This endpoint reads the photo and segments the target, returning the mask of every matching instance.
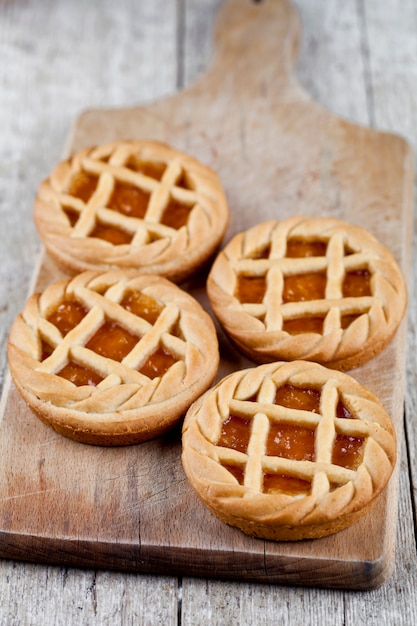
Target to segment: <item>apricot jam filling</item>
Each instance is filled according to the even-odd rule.
[[[327,280],[326,274],[316,272],[318,273],[310,273],[295,275],[289,275],[284,277],[284,283],[282,297],[283,303],[316,300],[320,300],[325,298],[325,292]]]
[[[232,414],[230,414],[223,424],[221,434],[217,444],[219,446],[225,447],[236,450],[243,453],[247,452],[251,431],[251,420]]]
[[[41,341],[41,361],[43,361],[49,357],[53,352],[54,351],[53,347],[49,345],[46,341],[42,340]]]
[[[87,385],[94,386],[98,385],[103,379],[99,374],[89,368],[79,364],[76,362],[71,360],[56,374],[72,382],[77,386]]]
[[[183,340],[185,340],[184,334],[183,334],[181,326],[181,321],[179,317],[172,327],[170,331],[170,334]]]
[[[286,257],[295,258],[308,257],[325,256],[327,247],[326,243],[321,241],[309,241],[294,239],[289,239],[287,243],[286,253]]]
[[[193,190],[194,188],[193,184],[190,182],[185,172],[183,170],[179,178],[175,184],[175,186],[185,189]]]
[[[97,187],[98,181],[98,177],[94,175],[88,173],[84,171],[79,171],[72,179],[68,190],[68,194],[81,199],[85,203],[87,203],[95,191]]]
[[[293,460],[307,461],[314,461],[315,455],[315,430],[309,428],[290,424],[272,423],[269,430],[266,445],[266,456],[275,456]]]
[[[126,232],[111,225],[108,225],[103,223],[97,222],[95,228],[90,232],[90,237],[99,238],[104,240],[115,245],[129,244],[133,238],[131,234]]]
[[[320,392],[316,390],[308,388],[300,388],[287,384],[277,388],[274,403],[288,408],[299,409],[316,413],[320,413]]]
[[[323,332],[323,327],[324,319],[320,317],[306,317],[304,318],[299,318],[284,320],[283,325],[283,331],[287,332],[292,335],[311,332],[322,334]]]
[[[58,328],[63,336],[64,336],[79,324],[83,318],[87,315],[88,311],[82,304],[73,299],[65,300],[59,304],[57,308],[47,317],[47,320]]]
[[[349,410],[343,403],[340,399],[339,401],[336,408],[336,417],[341,418],[350,419],[354,419],[354,417]]]
[[[266,290],[266,280],[265,276],[250,276],[240,275],[238,278],[237,286],[235,294],[238,300],[242,303],[262,303]]]
[[[144,365],[140,368],[139,372],[152,379],[163,375],[177,360],[169,351],[160,346],[154,353],[150,355]]]
[[[243,485],[244,481],[245,470],[243,466],[232,465],[228,464],[222,464],[224,468],[228,470],[236,479],[240,485]]]
[[[116,182],[113,192],[108,203],[108,208],[119,212],[130,217],[140,218],[140,219],[144,218],[148,207],[150,194],[132,185]]]
[[[360,315],[358,314],[353,314],[351,315],[341,315],[340,321],[340,325],[342,329],[345,329],[349,327],[354,321],[360,317]]]
[[[141,292],[132,290],[125,293],[123,298],[120,303],[121,306],[128,311],[144,319],[153,325],[158,318],[164,307],[159,304],[151,297]]]
[[[131,351],[141,338],[132,334],[127,330],[115,322],[107,320],[102,325],[88,342],[85,347],[93,351],[102,356],[121,362],[126,355]]]
[[[253,253],[249,254],[247,258],[254,259],[254,260],[259,259],[268,259],[270,255],[271,249],[271,248],[270,244],[267,245],[254,251]]]
[[[70,223],[71,227],[74,227],[78,220],[80,214],[75,210],[71,207],[63,206],[63,209]]]
[[[342,290],[343,297],[351,297],[372,296],[371,287],[371,273],[366,269],[346,273],[343,281]]]
[[[292,335],[301,334],[311,332],[317,333],[322,335],[324,327],[324,318],[318,317],[303,317],[301,318],[297,318],[284,320],[283,323],[282,330]],[[340,326],[343,330],[349,327],[354,321],[360,317],[360,314],[352,314],[350,315],[341,315],[340,322]]]
[[[161,222],[164,225],[177,230],[186,224],[190,213],[192,208],[191,206],[184,204],[178,201],[171,197],[162,215]]]
[[[337,434],[335,439],[332,457],[332,463],[352,470],[356,470],[362,461],[364,438],[347,435]]]
[[[131,156],[126,164],[128,168],[141,173],[156,180],[160,181],[166,169],[166,165],[161,162],[154,162],[142,161],[138,159],[133,156]]]
[[[311,488],[311,484],[310,482],[300,478],[283,474],[275,474],[265,473],[263,477],[263,492],[266,493],[273,494],[284,493],[290,495],[306,494],[310,492]]]

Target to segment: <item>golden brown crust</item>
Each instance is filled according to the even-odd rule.
[[[197,400],[187,412],[183,426],[183,467],[192,486],[205,505],[223,521],[253,536],[278,540],[292,540],[321,537],[338,531],[351,524],[368,511],[387,484],[395,464],[396,452],[395,436],[389,417],[376,397],[347,374],[309,362],[296,361],[267,364],[231,374]],[[306,393],[315,393],[319,398],[319,409],[311,411],[278,403],[276,391],[289,385]],[[224,439],[226,425],[234,415],[246,422],[247,440],[244,447],[238,443],[238,430],[234,430],[234,439]],[[302,487],[292,491],[292,487],[277,488],[272,481],[283,478],[302,482]],[[305,439],[299,452],[299,440],[313,430],[314,453],[308,452],[309,442]],[[279,453],[272,454],[270,445],[282,444]],[[349,457],[356,444],[356,453]]]
[[[51,256],[60,267],[70,274],[88,270],[105,270],[121,268],[133,268],[142,273],[162,275],[175,282],[180,282],[193,274],[215,254],[225,232],[230,216],[224,192],[216,173],[188,155],[155,141],[120,141],[79,151],[66,161],[59,163],[48,178],[41,183],[35,203],[34,216],[39,234]],[[148,204],[142,212],[136,212],[114,201],[114,193],[118,185],[124,187],[134,200]],[[185,207],[189,213],[180,227],[174,226],[164,219],[164,212],[168,205]],[[123,238],[113,242],[103,239],[104,234],[97,234],[97,224],[103,229],[110,228]],[[71,190],[80,178],[84,177],[84,191],[80,193]],[[92,179],[95,183],[86,190]]]
[[[103,445],[119,445],[135,443],[158,436],[178,423],[191,403],[211,385],[217,371],[219,359],[217,338],[213,322],[196,300],[168,280],[158,276],[140,275],[133,271],[116,270],[111,272],[84,272],[71,279],[65,279],[51,285],[41,294],[32,295],[12,326],[8,343],[9,366],[17,389],[34,413],[47,424],[62,434],[82,442]],[[85,345],[107,321],[134,334],[134,345],[122,359],[116,359]],[[87,312],[80,322],[68,332],[62,332],[50,318],[59,305],[68,301],[80,303]],[[122,306],[124,295],[140,293],[158,306],[158,317],[151,320]],[[100,378],[94,384],[76,384],[59,374],[70,361],[91,371]],[[170,357],[168,370],[155,374],[143,369],[159,348],[168,352]]]
[[[367,231],[336,219],[297,216],[283,221],[270,220],[235,236],[217,257],[208,276],[207,289],[213,310],[230,338],[241,352],[256,362],[262,363],[277,360],[312,360],[333,368],[344,370],[356,367],[381,352],[393,337],[406,310],[407,296],[405,282],[392,254]],[[283,294],[287,277],[320,273],[325,279],[325,291],[322,297],[306,296],[305,300],[285,300]],[[265,292],[261,302],[240,302],[237,286],[241,276],[261,278],[265,283]],[[370,276],[370,293],[357,297],[343,294],[343,282],[346,275],[364,272]],[[323,246],[323,252],[309,257],[291,258],[286,255],[289,241],[317,243]],[[291,331],[290,322],[307,319],[319,319],[322,326],[320,330]]]

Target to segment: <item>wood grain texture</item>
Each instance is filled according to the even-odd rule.
[[[163,2],[144,3],[93,1],[85,4],[58,1],[37,3],[5,2],[0,7],[0,53],[7,63],[0,63],[0,115],[3,139],[0,148],[0,209],[8,237],[1,242],[0,312],[1,378],[4,372],[6,329],[24,301],[39,244],[31,222],[31,205],[35,187],[60,155],[69,124],[80,109],[92,106],[122,106],[150,100],[175,90],[178,73],[188,85],[211,60],[211,24],[221,0],[182,0],[178,14]],[[0,559],[0,624],[44,624],[46,615],[50,624],[177,624],[276,624],[278,615],[281,624],[377,625],[381,623],[407,625],[417,622],[417,568],[411,493],[416,493],[409,481],[416,473],[416,354],[416,296],[410,302],[407,371],[407,441],[401,457],[398,545],[393,576],[382,586],[372,591],[356,593],[334,590],[231,582],[154,576],[43,566]],[[318,0],[294,0],[300,12],[303,32],[296,70],[303,84],[320,104],[350,120],[401,133],[416,146],[415,125],[417,106],[416,8],[412,0],[388,0],[382,4],[374,0],[347,0],[336,5]],[[112,63],[108,60],[116,41],[130,62]],[[183,41],[177,42],[176,16],[183,25]],[[86,41],[89,32],[95,33],[88,48]],[[123,24],[121,38],[116,29]]]
[[[410,148],[402,139],[348,123],[317,105],[300,87],[293,76],[292,65],[299,34],[298,18],[286,0],[269,0],[259,5],[229,0],[222,7],[217,21],[215,55],[211,68],[199,81],[179,94],[145,106],[123,109],[86,111],[77,121],[70,139],[69,151],[119,138],[155,138],[192,153],[220,173],[233,214],[228,237],[258,221],[295,214],[331,215],[365,226],[393,251],[406,273],[409,244],[412,160]],[[34,419],[12,385],[5,401],[1,445],[1,474],[2,496],[0,550],[4,556],[45,562],[149,572],[198,575],[329,587],[370,588],[381,584],[390,575],[393,563],[397,475],[370,514],[345,532],[313,543],[284,544],[255,540],[221,524],[198,502],[185,479],[180,462],[180,436],[178,432],[134,448],[111,450],[81,446],[54,434]],[[392,343],[381,355],[355,372],[356,377],[380,396],[401,435],[403,397],[405,324]],[[221,343],[223,358],[218,377],[252,364],[236,354],[223,337]],[[46,256],[42,261],[35,289],[41,289],[60,275]],[[208,308],[203,276],[184,285]]]
[[[152,100],[177,90],[178,51],[176,4],[158,0],[140,2],[101,0],[88,3],[46,0],[41,3],[0,2],[0,115],[2,122],[2,139],[0,153],[0,205],[3,233],[7,233],[0,244],[0,381],[2,386],[5,373],[6,356],[5,343],[11,322],[25,300],[38,258],[40,245],[32,219],[33,197],[39,182],[61,156],[70,127],[80,111],[88,106],[119,106]],[[176,624],[178,609],[178,579],[174,577],[139,576],[106,571],[76,570],[0,559],[0,623],[12,626],[55,624],[152,624],[153,616],[158,624]]]

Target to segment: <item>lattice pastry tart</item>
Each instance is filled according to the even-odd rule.
[[[395,463],[396,453],[395,435],[388,415],[377,398],[347,374],[311,362],[294,361],[266,364],[231,374],[206,393],[191,406],[186,415],[183,426],[183,467],[192,486],[205,505],[224,522],[237,527],[248,535],[275,540],[294,540],[326,536],[350,525],[368,511],[389,480]]]
[[[23,311],[16,319],[11,328],[8,345],[9,366],[18,391],[36,415],[58,432],[81,442],[104,445],[122,445],[140,442],[160,435],[178,423],[191,403],[211,385],[217,371],[219,360],[217,337],[213,322],[194,298],[166,279],[156,276],[140,275],[132,271],[115,270],[108,272],[84,272],[72,279],[61,280],[46,288],[44,292],[30,297]]]
[[[311,360],[342,370],[358,366],[380,352],[392,339],[406,310],[407,298],[405,282],[392,254],[366,230],[336,219],[295,216],[284,221],[273,220],[259,224],[235,236],[217,257],[208,276],[207,291],[214,311],[224,329],[240,351],[256,362],[262,363],[277,360]]]
[[[67,272],[71,274],[87,270],[104,270],[120,268],[134,268],[140,272],[162,275],[175,282],[180,282],[195,273],[217,250],[228,224],[229,210],[223,189],[216,173],[192,157],[158,142],[144,141],[123,141],[81,150],[67,160],[58,164],[47,179],[40,184],[34,208],[35,222],[40,236],[52,258]]]

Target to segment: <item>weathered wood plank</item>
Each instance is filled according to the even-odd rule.
[[[417,71],[416,63],[417,57],[417,7],[413,0],[402,2],[390,0],[381,4],[373,0],[368,0],[366,7],[366,16],[368,25],[369,59],[372,80],[371,85],[376,124],[381,127],[400,133],[409,139],[417,156],[417,92],[415,88]],[[415,210],[414,215],[413,276],[409,283],[409,325],[407,351],[406,426],[415,510],[417,506],[417,423],[415,417],[417,413],[417,226],[417,214]]]
[[[0,569],[0,623],[9,626],[41,626],[45,624],[57,626],[66,626],[74,624],[119,624],[123,625],[132,624],[162,624],[172,626],[177,625],[177,602],[178,592],[176,579],[165,577],[143,576],[112,572],[58,568],[5,561]]]
[[[177,4],[161,1],[132,3],[128,0],[91,2],[46,1],[41,3],[0,3],[0,116],[2,131],[0,155],[0,208],[3,236],[0,251],[0,379],[2,383],[6,364],[5,344],[9,325],[25,300],[40,245],[32,220],[32,202],[37,185],[63,153],[66,137],[76,115],[89,106],[121,106],[160,97],[176,89],[177,61]],[[65,624],[150,623],[173,624],[177,622],[177,578],[127,575],[111,572],[97,572],[0,561],[0,623],[11,625]]]
[[[416,89],[417,59],[417,7],[413,0],[388,0],[382,4],[374,0],[367,0],[363,9],[368,44],[369,88],[374,111],[375,126],[399,133],[406,137],[417,155],[417,93]],[[413,271],[409,285],[409,316],[407,350],[407,366],[405,408],[405,428],[407,448],[403,455],[403,464],[407,463],[410,480],[400,491],[405,495],[400,499],[399,514],[399,536],[397,556],[397,570],[381,603],[391,606],[393,624],[414,623],[417,619],[416,528],[414,524],[417,500],[417,426],[415,418],[417,409],[417,214],[414,210],[412,258]],[[410,491],[412,496],[412,502],[406,505]]]
[[[362,34],[362,21],[357,2],[350,0],[340,3],[325,3],[324,8],[315,1],[295,0],[294,4],[299,10],[302,30],[296,66],[296,72],[299,80],[314,99],[323,106],[328,108],[335,114],[359,124],[370,125],[370,115],[368,106],[366,82],[366,72]]]

